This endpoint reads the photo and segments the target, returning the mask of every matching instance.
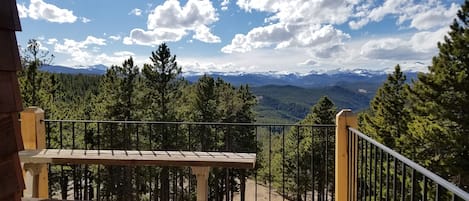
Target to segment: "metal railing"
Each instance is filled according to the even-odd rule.
[[[209,179],[209,200],[317,200],[321,201],[334,200],[334,179],[335,125],[262,124],[254,123],[172,122],[132,121],[50,120],[45,120],[47,148],[75,149],[161,150],[206,151],[256,152],[258,160],[256,169],[252,171],[214,168]],[[49,165],[49,198],[85,200],[160,200],[163,186],[162,173],[163,167],[124,167],[96,165]],[[169,200],[195,200],[195,178],[191,173],[190,168],[169,168]]]
[[[359,200],[362,201],[380,200],[392,201],[399,200],[403,201],[408,200],[412,201],[423,200],[454,200],[469,200],[469,194],[456,186],[430,171],[393,150],[377,142],[354,128],[348,128],[348,166],[353,168],[348,168],[348,200],[353,201]]]

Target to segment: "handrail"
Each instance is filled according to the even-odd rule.
[[[430,171],[425,168],[393,150],[378,142],[369,137],[356,129],[349,127],[348,129],[361,138],[365,140],[386,152],[407,165],[408,166],[418,171],[423,175],[431,179],[438,184],[465,200],[469,200],[469,193],[461,189],[452,183],[447,181],[441,177]]]
[[[302,124],[282,123],[238,123],[228,122],[230,123],[224,122],[202,122],[180,121],[171,122],[165,121],[138,121],[132,120],[128,121],[122,120],[115,120],[117,121],[111,120],[56,120],[46,119],[43,121],[47,122],[51,122],[82,123],[116,123],[139,124],[173,124],[208,125],[222,125],[245,126],[302,126],[325,127],[335,127],[335,125],[333,124]]]

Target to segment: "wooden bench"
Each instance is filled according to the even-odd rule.
[[[130,166],[186,166],[191,167],[193,173],[197,179],[197,201],[206,201],[208,192],[208,178],[210,167],[236,168],[251,169],[255,167],[256,153],[209,152],[177,151],[136,151],[114,150],[94,150],[60,149],[39,149],[37,150],[27,150],[19,152],[21,162],[24,163],[24,168],[35,172],[39,165],[48,164],[96,164],[107,165]]]

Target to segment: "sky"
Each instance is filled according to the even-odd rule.
[[[383,71],[389,71],[399,63],[404,70],[417,71],[426,71],[431,62],[432,57],[438,54],[437,43],[443,39],[464,0],[271,0],[182,0],[152,0],[16,0],[23,30],[17,33],[18,42],[21,47],[25,47],[29,39],[38,39],[43,50],[48,51],[55,56],[52,64],[65,66],[118,65],[131,56],[140,68],[145,63],[150,63],[149,56],[163,42],[167,43],[184,72],[293,72],[297,73],[322,72],[340,69],[365,69]]]

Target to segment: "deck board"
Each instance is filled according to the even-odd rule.
[[[26,163],[38,163],[61,164],[91,164],[114,165],[143,166],[204,166],[213,167],[242,168],[249,169],[254,168],[256,159],[256,153],[250,153],[215,152],[170,151],[138,151],[134,150],[130,151],[120,150],[90,150],[68,149],[42,149],[38,150],[27,150],[19,152],[21,162]]]

